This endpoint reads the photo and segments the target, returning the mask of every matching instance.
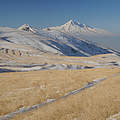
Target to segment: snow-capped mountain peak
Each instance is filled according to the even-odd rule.
[[[78,20],[77,22],[72,20],[69,21],[63,25],[62,26],[66,27],[67,26],[72,27],[79,28],[83,29],[81,28],[88,29],[86,28],[90,29],[89,28],[86,24],[81,24]],[[92,28],[91,26],[90,28]],[[72,28],[71,27],[71,29],[72,29]]]
[[[53,30],[51,29],[56,30],[61,30],[67,32],[73,32],[77,30],[77,31],[82,32],[85,30],[82,31],[82,29],[86,29],[86,30],[90,28],[92,29],[92,27],[90,27],[84,24],[79,23],[81,22],[78,22],[71,20],[66,23],[60,26],[52,27],[49,28],[49,29]]]
[[[35,33],[37,32],[30,26],[31,25],[25,24],[23,25],[22,26],[18,28],[18,30],[22,30]]]
[[[81,24],[80,22],[76,22],[76,21],[71,20],[66,23],[62,25],[54,27],[50,27],[46,29],[43,30],[55,30],[67,33],[77,34],[81,34],[94,35],[100,34],[103,35],[105,34],[106,35],[111,33],[105,30],[92,27],[85,24]]]
[[[72,20],[69,21],[63,25],[77,25],[78,23]]]

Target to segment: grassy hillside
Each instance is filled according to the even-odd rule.
[[[19,108],[31,106],[37,104],[39,104],[45,101],[47,101],[47,99],[53,99],[58,98],[63,95],[67,93],[80,88],[92,81],[98,79],[111,76],[111,75],[119,72],[120,70],[119,68],[108,69],[102,68],[98,68],[100,69],[95,69],[75,70],[66,70],[58,71],[54,70],[46,71],[38,71],[24,72],[4,73],[0,74],[0,114],[1,116],[15,111],[19,109]],[[60,110],[65,109],[65,110],[69,110],[67,111],[68,113],[72,106],[72,108],[73,112],[75,110],[76,112],[77,108],[74,108],[74,104],[79,107],[81,106],[80,104],[84,102],[85,105],[94,104],[98,105],[99,103],[97,99],[99,97],[105,100],[104,96],[102,96],[103,92],[106,96],[111,98],[112,95],[110,97],[108,93],[104,93],[104,91],[109,92],[110,87],[112,91],[111,95],[113,93],[116,97],[120,97],[118,94],[119,92],[117,90],[119,86],[119,77],[116,77],[114,81],[112,80],[107,80],[94,88],[93,86],[93,89],[89,89],[76,95],[72,96],[67,100],[62,100],[53,104],[54,107],[51,108],[48,105],[48,108],[45,107],[45,108],[40,109],[40,112],[41,112],[44,111],[43,109],[47,108],[44,110],[49,113],[49,108],[50,110],[50,116],[52,113],[51,109],[55,110],[59,108],[60,107],[55,107],[57,105],[63,104],[63,106],[61,105]],[[39,119],[48,119],[52,120],[54,118],[44,116],[46,114],[43,114],[43,116],[44,117]],[[31,116],[36,118],[34,119],[37,119],[36,112],[39,114],[39,110],[38,112],[35,110],[35,114],[33,111],[33,116]],[[65,117],[66,115],[63,110],[63,113],[59,112],[56,114],[64,114],[61,116]],[[89,96],[89,92],[91,93],[90,91],[93,91],[93,95]],[[97,88],[101,86],[102,91]],[[111,86],[111,81],[113,81],[113,86]],[[67,104],[67,101],[69,101],[71,105]],[[92,108],[89,108],[89,112],[91,112]],[[52,116],[56,117],[60,115],[52,115]],[[79,97],[83,95],[83,98]],[[92,102],[94,101],[98,102],[96,103]],[[34,118],[28,118],[32,120]],[[100,85],[103,84],[103,87]],[[112,90],[112,88],[116,88],[114,89]],[[59,118],[55,118],[56,120]],[[113,113],[116,112],[115,110]],[[40,116],[41,117],[42,112]],[[105,82],[105,87],[104,85]],[[92,97],[94,96],[95,98]],[[88,102],[90,103],[85,103]]]

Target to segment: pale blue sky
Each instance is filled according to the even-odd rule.
[[[42,26],[54,26],[62,24],[66,22],[71,19],[76,20],[80,20],[80,22],[95,27],[106,29],[110,31],[120,33],[120,0],[0,0],[0,26],[18,27],[19,26],[23,24],[28,24],[32,25],[36,27],[37,26],[41,27]]]

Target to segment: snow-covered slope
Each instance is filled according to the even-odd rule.
[[[88,26],[89,25],[82,24],[79,22],[75,22],[72,20],[69,21],[63,25],[58,26],[54,27],[52,27],[44,28],[43,30],[52,33],[50,32],[55,32],[54,35],[56,32],[60,32],[71,35],[72,36],[86,40],[87,40],[99,43],[106,47],[108,47],[118,50],[120,50],[119,43],[120,45],[120,35],[118,34],[112,33],[106,30],[92,27]]]
[[[70,56],[90,56],[94,55],[112,53],[116,53],[116,52],[110,49],[105,48],[98,44],[84,39],[82,39],[81,33],[85,33],[87,35],[92,34],[101,34],[106,33],[104,34],[108,34],[110,33],[104,30],[98,29],[97,29],[90,27],[84,24],[81,24],[77,22],[74,22],[71,20],[65,24],[61,26],[54,27],[43,29],[38,29],[34,28],[27,24],[22,25],[22,26],[17,29],[10,28],[4,27],[0,27],[0,47],[2,47],[2,49],[4,45],[6,50],[8,46],[9,47],[13,45],[11,45],[7,46],[3,43],[7,42],[9,44],[23,45],[23,46],[31,47],[36,50],[39,50],[40,52],[56,54]],[[20,47],[17,49],[20,50]],[[12,50],[14,48],[13,46]]]
[[[0,34],[1,32],[0,36],[1,40],[0,38],[1,41],[0,46],[4,47],[2,46],[8,47],[4,45],[5,43],[3,42],[7,42],[11,44],[12,43],[19,45],[23,45],[25,46],[32,47],[32,48],[40,50],[41,52],[45,52],[58,53],[60,54],[60,52],[53,48],[47,45],[42,42],[40,42],[48,39],[48,38],[41,35],[42,36],[38,35],[37,35],[31,32],[23,31],[10,28],[2,28],[4,27],[0,28]]]
[[[23,29],[24,30],[18,30],[10,28],[5,28],[1,27],[0,30],[0,35],[1,41],[0,45],[3,46],[4,46],[4,42],[12,43],[22,45],[28,46],[43,52],[46,53],[50,53],[62,55],[71,56],[90,56],[100,54],[104,54],[111,53],[112,51],[108,49],[102,47],[92,42],[81,39],[73,36],[69,34],[54,30],[50,31],[47,31],[39,30],[35,33],[27,31]]]

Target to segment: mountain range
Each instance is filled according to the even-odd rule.
[[[94,28],[84,24],[82,24],[79,22],[75,22],[72,20],[69,21],[63,25],[54,27],[50,27],[42,29],[35,28],[30,26],[31,25],[25,24],[23,25],[17,29],[10,28],[6,27],[0,27],[0,46],[1,50],[10,51],[19,51],[26,52],[26,50],[29,54],[31,47],[32,49],[31,51],[36,51],[37,49],[37,55],[39,52],[46,53],[55,54],[69,56],[89,56],[101,54],[106,54],[111,53],[120,54],[117,51],[110,48],[109,49],[105,47],[104,47],[96,42],[97,40],[101,38],[112,37],[113,35],[113,33],[107,31],[102,29]],[[96,41],[92,40],[95,39],[96,39]]]

